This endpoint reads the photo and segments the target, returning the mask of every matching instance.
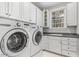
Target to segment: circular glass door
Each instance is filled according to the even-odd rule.
[[[1,40],[1,50],[5,56],[6,55],[6,56],[16,56],[23,53],[28,48],[27,45],[28,45],[28,42],[29,40],[28,40],[28,33],[26,32],[26,30],[23,29],[13,29],[8,32],[4,35],[4,37],[2,38],[2,40]],[[26,48],[27,47],[27,48]],[[26,52],[27,53],[27,52]]]
[[[18,52],[22,50],[23,48],[24,50],[24,46],[25,47],[27,42],[26,35],[24,33],[20,32],[15,32],[17,33],[13,33],[9,38],[7,41],[7,46],[10,51],[14,52]]]
[[[35,45],[39,45],[42,39],[42,33],[39,31],[38,31],[34,34],[34,38],[32,39],[34,39],[34,43]]]

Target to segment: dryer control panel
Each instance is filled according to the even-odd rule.
[[[19,21],[16,21],[14,25],[12,26],[15,27],[23,27],[23,23]]]
[[[23,23],[23,25],[26,29],[27,28],[30,26],[29,23]]]
[[[39,27],[35,24],[30,24],[30,28],[35,29],[37,29]]]

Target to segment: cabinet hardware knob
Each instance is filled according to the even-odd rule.
[[[30,21],[32,21],[31,19]]]
[[[11,14],[8,15],[11,16]]]
[[[16,24],[17,26],[21,26],[21,24],[17,22]]]
[[[8,15],[8,13],[4,13],[7,15]]]

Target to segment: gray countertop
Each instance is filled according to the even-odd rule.
[[[75,38],[79,38],[79,35],[75,34],[42,34],[45,36],[49,36],[60,37],[64,37]]]

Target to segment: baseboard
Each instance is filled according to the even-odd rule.
[[[58,55],[59,55],[63,57],[70,57],[68,56],[57,53],[44,49],[42,50],[45,51]]]

